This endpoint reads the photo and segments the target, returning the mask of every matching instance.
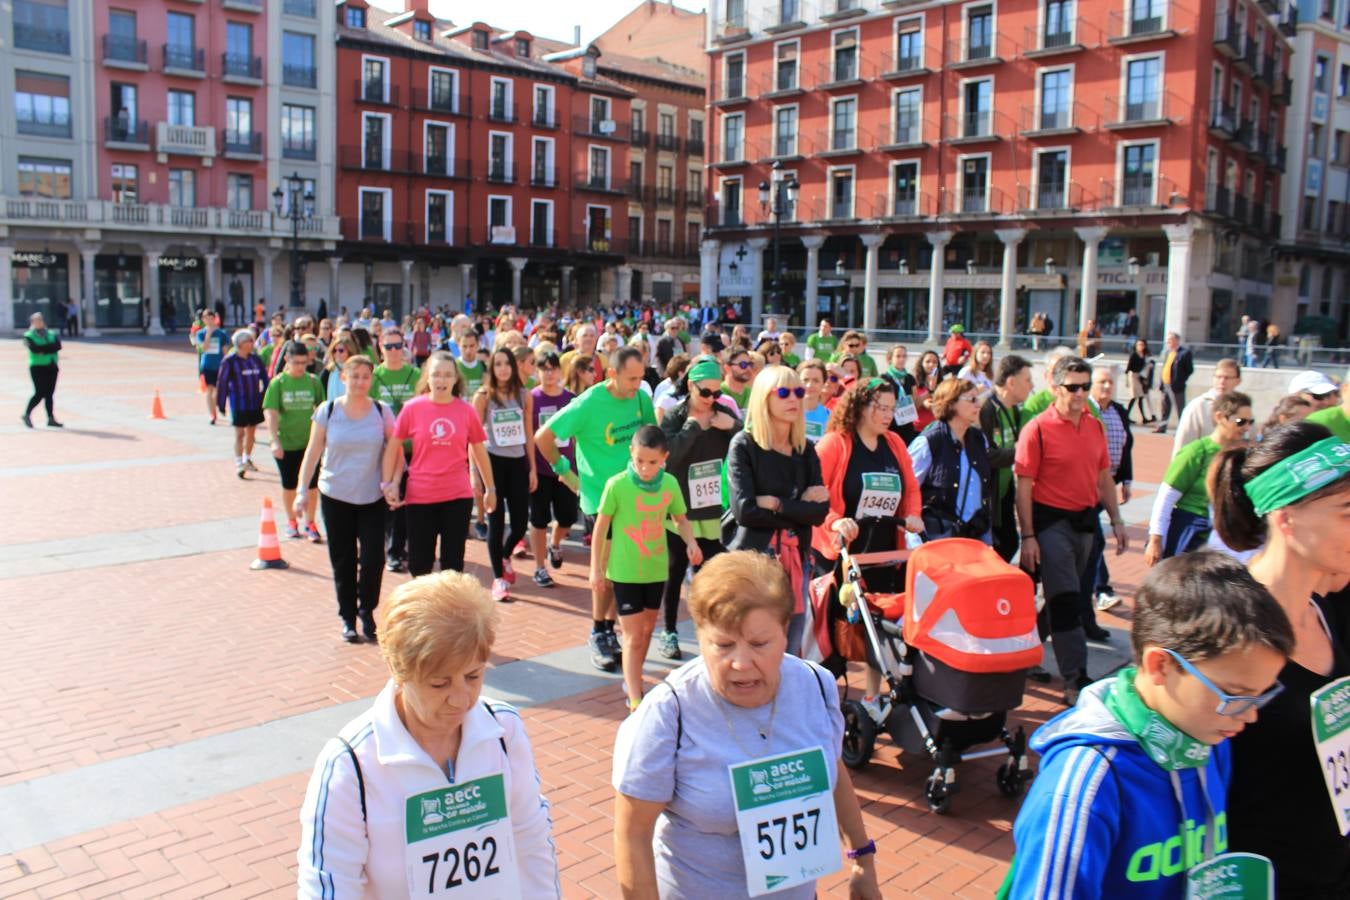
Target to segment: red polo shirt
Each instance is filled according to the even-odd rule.
[[[1014,472],[1019,477],[1029,477],[1035,480],[1032,496],[1034,502],[1063,510],[1076,511],[1095,506],[1099,503],[1098,479],[1100,471],[1109,470],[1110,462],[1105,433],[1102,424],[1085,409],[1077,425],[1062,415],[1053,404],[1023,428],[1016,446]]]

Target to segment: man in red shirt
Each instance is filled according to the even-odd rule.
[[[964,337],[964,325],[954,324],[949,329],[950,336],[946,342],[943,352],[944,374],[956,375],[970,358],[973,351],[973,347],[969,340]]]
[[[1120,514],[1112,476],[1105,432],[1100,421],[1086,412],[1092,369],[1082,358],[1070,356],[1059,360],[1052,372],[1054,403],[1021,430],[1015,454],[1017,516],[1021,533],[1021,566],[1034,574],[1039,570],[1056,660],[1065,684],[1065,705],[1075,705],[1080,689],[1093,681],[1086,673],[1087,655],[1086,637],[1077,611],[1081,577],[1089,561],[1098,526],[1098,504],[1107,509],[1120,555],[1128,548],[1128,540]]]

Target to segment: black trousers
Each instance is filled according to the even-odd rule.
[[[386,555],[389,560],[406,561],[407,557],[407,514],[405,506],[401,506],[388,512],[386,523]],[[400,500],[406,495],[408,473],[406,466],[400,480]]]
[[[496,506],[488,516],[488,550],[494,578],[503,578],[503,559],[509,557],[516,545],[527,534],[529,515],[529,464],[526,457],[505,457],[488,453],[497,497]],[[509,531],[506,525],[509,511]]]
[[[1167,426],[1173,405],[1175,405],[1179,426],[1181,415],[1186,403],[1185,390],[1184,385],[1179,388],[1165,385],[1161,388],[1162,398],[1162,408],[1159,422],[1160,426]]]
[[[668,577],[665,585],[663,602],[665,630],[675,632],[684,577],[689,567],[687,549],[680,535],[667,531],[668,555]],[[703,554],[704,563],[725,550],[720,541],[710,539],[696,538],[698,545]]]
[[[993,546],[1003,560],[1010,563],[1019,548],[1020,540],[1015,514],[1015,489],[999,499],[997,516],[993,524],[992,532]]]
[[[28,402],[25,415],[30,415],[39,403],[43,403],[49,420],[53,418],[54,393],[58,376],[58,366],[54,363],[40,366],[30,366],[30,375],[34,388],[34,393]]]
[[[354,623],[358,613],[371,613],[378,604],[383,575],[385,514],[388,506],[383,499],[371,504],[352,504],[321,494],[320,502],[327,533],[328,552],[333,571],[340,617],[348,624]]]
[[[473,502],[471,497],[437,503],[407,505],[408,549],[408,570],[414,577],[431,573],[435,559],[438,538],[440,543],[441,571],[464,571],[464,554]]]

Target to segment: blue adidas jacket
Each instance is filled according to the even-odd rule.
[[[1013,869],[1005,883],[1006,896],[1018,900],[1026,898],[1185,898],[1187,870],[1205,859],[1202,839],[1209,843],[1208,814],[1198,768],[1178,771],[1185,807],[1184,815],[1179,807],[1170,772],[1156,765],[1102,702],[1115,681],[1109,678],[1084,689],[1077,706],[1055,717],[1033,735],[1030,746],[1042,755],[1040,770],[1014,824],[1015,855]],[[1231,767],[1230,749],[1226,741],[1215,747],[1203,771],[1218,830],[1213,853],[1227,851],[1226,796]]]

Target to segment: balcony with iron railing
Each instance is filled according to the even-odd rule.
[[[1283,10],[1279,17],[1279,21],[1277,27],[1278,31],[1287,38],[1294,38],[1297,33],[1297,5],[1292,3],[1284,6]]]
[[[954,216],[976,217],[1013,214],[1015,198],[1000,188],[990,185],[987,178],[984,191],[974,190],[967,191],[963,185],[949,191],[946,187],[940,188],[939,206],[940,214]]]
[[[1211,135],[1224,140],[1229,140],[1235,137],[1238,131],[1237,115],[1235,110],[1230,104],[1217,99],[1212,102],[1210,118],[1208,127]]]
[[[821,0],[819,7],[819,18],[823,21],[832,22],[852,18],[866,14],[867,11],[859,0]]]
[[[1162,190],[1163,179],[1152,172],[1127,172],[1121,177],[1116,197],[1119,205],[1116,209],[1152,208],[1157,206],[1159,197],[1165,198],[1169,195]],[[1102,190],[1103,195],[1107,196],[1107,190]],[[1105,183],[1107,179],[1101,179]]]
[[[317,17],[317,0],[283,0],[283,13],[297,17],[313,19]]]
[[[622,239],[595,234],[577,233],[572,236],[572,249],[577,252],[604,255],[624,255],[627,248],[627,242]]]
[[[354,91],[357,101],[363,104],[376,105],[397,106],[399,102],[399,84],[390,84],[384,79],[369,79],[359,78],[354,81]]]
[[[960,114],[949,114],[944,116],[942,137],[950,144],[959,145],[1001,140],[997,124],[1003,124],[993,110],[979,110],[967,110]]]
[[[927,45],[920,48],[909,48],[911,52],[900,54],[893,52],[882,53],[880,77],[887,80],[898,81],[930,74],[934,70],[927,64],[929,60],[937,61],[937,48]]]
[[[1255,161],[1262,162],[1268,157],[1268,148],[1271,135],[1254,125],[1249,131],[1246,147],[1249,158]]]
[[[1041,58],[1082,51],[1088,43],[1100,43],[1102,37],[1099,26],[1095,26],[1089,21],[1084,21],[1070,14],[1063,14],[1055,21],[1046,20],[1037,26],[1024,26],[1023,55],[1028,58]]]
[[[223,153],[227,158],[252,159],[260,159],[262,154],[262,134],[257,131],[236,131],[229,129],[221,129]]]
[[[1239,120],[1236,131],[1229,139],[1229,143],[1237,150],[1245,149],[1250,140],[1250,136],[1254,126],[1251,120]]]
[[[156,149],[158,153],[196,156],[209,158],[216,156],[216,131],[213,127],[179,125],[166,122],[156,122]]]
[[[262,75],[262,57],[245,54],[237,54],[225,52],[221,54],[221,69],[222,77],[226,82],[245,83],[261,83]]]
[[[814,152],[815,156],[825,158],[837,158],[855,155],[876,146],[879,142],[876,136],[869,131],[855,126],[847,129],[830,129],[823,142]],[[809,139],[799,134],[797,138],[798,152],[801,153],[805,144],[809,143]]]
[[[1216,15],[1213,42],[1217,52],[1232,59],[1242,56],[1245,51],[1245,44],[1238,21],[1235,17],[1226,11],[1221,10]]]
[[[1060,179],[1039,182],[1034,187],[1029,185],[1017,185],[1016,209],[1019,214],[1029,217],[1066,215],[1092,209],[1095,205],[1095,200],[1087,195],[1083,187],[1076,181]]]
[[[1023,137],[1035,139],[1064,137],[1101,128],[1101,110],[1088,103],[1076,101],[1071,105],[1046,104],[1043,98],[1042,104],[1024,106],[1021,111],[1018,130]]]
[[[313,65],[301,65],[286,63],[283,67],[283,84],[287,86],[306,88],[317,88],[317,68]]]
[[[584,170],[575,173],[574,183],[577,189],[591,192],[602,193],[624,194],[627,190],[627,185],[618,183],[610,178],[607,174]]]
[[[552,166],[536,165],[530,168],[530,185],[535,187],[550,188],[554,188],[558,187],[558,180],[556,168]]]
[[[467,93],[457,93],[444,89],[429,90],[425,88],[411,88],[411,102],[412,108],[419,111],[432,112],[443,114],[469,116],[472,112],[472,96]]]
[[[265,210],[239,210],[215,207],[177,207],[161,204],[125,203],[108,200],[47,200],[43,198],[0,198],[0,222],[34,225],[65,226],[77,225],[104,228],[106,234],[121,228],[155,231],[173,237],[182,236],[182,222],[191,221],[194,230],[229,236],[255,236],[260,233],[290,235],[293,229],[289,220]],[[318,216],[301,224],[301,234],[333,238],[340,234],[339,222],[336,218]]]
[[[875,78],[873,61],[870,57],[864,60],[858,52],[853,54],[837,54],[833,60],[819,62],[815,69],[816,84],[815,88],[821,90],[837,90],[857,87],[866,79]]]
[[[1286,172],[1287,166],[1287,151],[1285,146],[1276,142],[1273,138],[1269,143],[1267,151],[1266,163],[1269,167],[1278,171],[1282,174]]]
[[[1273,87],[1277,81],[1276,66],[1276,61],[1273,55],[1267,54],[1262,57],[1260,67],[1253,75],[1254,81],[1262,82],[1269,87]]]
[[[764,29],[767,33],[776,34],[805,27],[807,21],[814,17],[813,12],[807,10],[801,0],[779,0],[779,2],[763,6],[761,12],[761,22],[768,23]]]
[[[517,167],[515,163],[508,163],[503,160],[489,160],[484,161],[484,175],[486,182],[494,184],[515,184],[518,179]]]
[[[13,48],[67,56],[70,54],[70,31],[68,25],[64,28],[54,27],[50,24],[21,21],[17,16],[19,11],[15,10],[16,15],[13,24]]]
[[[879,193],[873,197],[870,211],[875,218],[884,219],[906,219],[929,218],[936,215],[936,199],[932,195],[916,190],[895,190],[891,194]]]
[[[1243,41],[1243,49],[1241,54],[1233,58],[1233,67],[1244,74],[1254,75],[1260,64],[1260,50],[1255,38],[1248,34]]]
[[[1161,126],[1180,121],[1186,107],[1179,97],[1169,92],[1142,92],[1137,96],[1107,97],[1105,107],[1108,120],[1105,127],[1112,130],[1123,130]]]
[[[518,104],[513,101],[508,102],[500,99],[494,99],[489,102],[487,113],[487,117],[490,122],[503,123],[513,123],[519,121]]]
[[[743,70],[738,74],[729,74],[721,78],[716,95],[714,105],[722,106],[729,105],[736,105],[749,99],[749,80]]]
[[[659,133],[654,137],[657,151],[678,152],[680,147],[680,138],[673,134],[663,134]]]
[[[176,75],[185,75],[190,77],[205,78],[205,62],[204,49],[174,44],[164,44],[162,48],[163,52],[163,67],[165,74]]]
[[[651,145],[652,133],[643,129],[631,129],[629,140],[631,146],[642,148],[647,148]]]
[[[999,39],[997,34],[991,34],[987,41],[972,43],[966,38],[948,41],[946,45],[944,59],[948,68],[959,69],[974,68],[998,64],[1004,61],[999,51]]]
[[[1249,211],[1249,201],[1248,197],[1240,193],[1236,193],[1233,199],[1233,218],[1239,222],[1245,223],[1248,219]]]
[[[308,139],[287,139],[283,137],[282,146],[282,159],[313,161],[317,159],[317,142],[312,136]]]
[[[1293,83],[1292,78],[1287,75],[1277,75],[1272,84],[1271,100],[1287,107],[1292,101],[1293,95]]]
[[[704,204],[704,194],[701,188],[695,189],[688,189],[684,192],[685,198],[685,205],[692,211],[696,211]]]
[[[1251,212],[1250,225],[1259,233],[1264,233],[1267,223],[1267,211],[1264,203],[1257,201],[1253,201],[1251,205]]]
[[[137,120],[119,116],[110,116],[104,118],[105,146],[127,149],[149,149],[149,132],[148,123],[144,120]]]
[[[687,154],[692,157],[703,157],[705,152],[705,144],[703,138],[688,138],[684,141]]]
[[[653,188],[639,180],[630,179],[625,183],[624,192],[629,199],[635,203],[651,203],[653,198]]]
[[[451,156],[446,151],[429,151],[421,154],[418,170],[422,174],[438,178],[456,179],[467,177],[467,172],[463,171],[465,167],[463,162]]]
[[[1165,26],[1164,16],[1149,14],[1154,11],[1151,4],[1144,2],[1130,4],[1131,8],[1126,11],[1115,9],[1110,11],[1108,21],[1108,42],[1115,45],[1124,45],[1158,40],[1175,36],[1177,32]],[[1189,14],[1172,2],[1169,11],[1172,17],[1185,17]]]
[[[630,124],[626,122],[621,122],[611,119],[598,119],[592,120],[588,115],[575,115],[573,119],[572,132],[577,135],[607,139],[628,143],[630,131]]]
[[[148,70],[147,41],[105,33],[102,38],[103,62],[106,66],[141,70]]]
[[[884,142],[878,149],[884,152],[902,151],[919,149],[938,139],[938,129],[935,121],[916,115],[910,115],[908,108],[901,113],[892,112],[890,133],[882,135]]]
[[[655,198],[658,206],[671,206],[675,205],[677,193],[673,185],[658,185],[655,190]]]

